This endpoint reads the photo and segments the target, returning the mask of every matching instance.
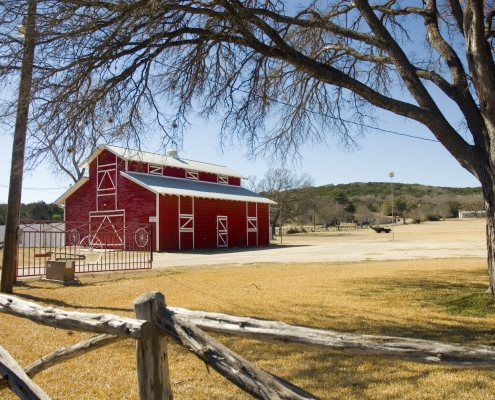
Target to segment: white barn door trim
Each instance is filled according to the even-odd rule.
[[[97,159],[97,186],[96,211],[99,211],[99,197],[107,197],[109,201],[113,201],[113,206],[109,206],[108,210],[116,210],[117,208],[117,157],[114,163],[99,165],[99,156]]]
[[[256,246],[258,246],[258,205],[259,204],[255,203],[256,208],[255,211],[255,216],[249,216],[249,203],[246,203],[246,225],[247,229],[246,234],[246,246],[249,246],[249,233],[255,233],[256,235]]]
[[[227,216],[217,216],[217,246],[218,248],[223,247],[228,247],[228,225]]]
[[[195,247],[195,243],[194,222],[194,197],[192,197],[192,208],[193,214],[184,214],[180,212],[181,208],[180,196],[178,196],[179,221],[179,250],[183,249],[182,248],[181,239],[181,233],[192,233],[192,242],[193,250]]]

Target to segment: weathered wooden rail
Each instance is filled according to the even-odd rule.
[[[172,395],[168,367],[167,338],[170,338],[187,349],[243,390],[259,399],[316,399],[313,395],[290,383],[257,367],[227,348],[205,333],[204,330],[232,334],[247,338],[285,345],[320,350],[338,354],[372,356],[448,367],[495,370],[495,346],[467,346],[406,338],[350,334],[289,325],[279,322],[252,318],[166,307],[164,296],[157,291],[140,296],[134,303],[136,319],[124,318],[110,314],[95,314],[66,311],[50,307],[45,307],[10,296],[0,294],[0,312],[22,317],[43,325],[72,330],[98,333],[100,334],[67,348],[58,349],[22,369],[6,350],[0,346],[0,388],[6,385],[21,399],[48,399],[47,395],[30,378],[52,366],[121,340],[136,339],[136,357],[140,399],[171,399]]]

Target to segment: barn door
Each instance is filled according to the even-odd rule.
[[[217,247],[228,247],[228,231],[227,216],[217,216]]]
[[[78,245],[94,248],[115,248],[123,249],[125,241],[124,233],[125,219],[125,210],[117,210],[115,211],[105,211],[101,212],[95,211],[89,213],[89,218],[90,222],[89,227],[89,234],[85,239],[81,238],[81,243]]]

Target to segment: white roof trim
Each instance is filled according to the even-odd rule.
[[[220,175],[224,175],[243,179],[247,179],[247,177],[227,167],[208,163],[184,159],[176,158],[169,156],[136,150],[128,149],[122,147],[106,145],[100,145],[91,155],[82,162],[80,166],[85,168],[105,149],[119,157],[127,161],[136,161],[156,165],[168,166],[188,170],[193,170]]]
[[[63,194],[57,199],[52,203],[60,205],[65,203],[66,199],[82,186],[85,183],[90,179],[88,177],[84,177],[79,180],[73,185]]]

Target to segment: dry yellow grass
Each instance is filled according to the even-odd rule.
[[[195,267],[131,273],[80,275],[83,286],[64,287],[44,282],[30,281],[15,287],[15,294],[24,299],[61,308],[92,312],[108,312],[125,316],[133,316],[132,301],[144,292],[158,290],[165,294],[167,305],[279,320],[287,323],[340,331],[431,339],[448,342],[495,344],[495,317],[489,304],[476,316],[463,316],[449,311],[444,300],[455,299],[458,294],[482,294],[487,286],[485,261],[481,259],[442,259],[436,260],[351,263],[261,264],[201,268]],[[493,398],[495,390],[494,372],[444,369],[416,364],[371,358],[338,356],[318,351],[305,351],[216,334],[219,340],[255,364],[296,384],[322,398],[329,399],[438,399]],[[52,368],[37,376],[34,380],[54,399],[136,399],[138,395],[133,341],[128,340]],[[249,397],[179,346],[173,344],[170,348],[171,378],[175,399],[244,399]],[[43,327],[15,317],[0,315],[0,343],[24,366],[59,347],[69,346],[91,335]],[[13,395],[6,389],[0,391],[0,398],[13,399]]]

